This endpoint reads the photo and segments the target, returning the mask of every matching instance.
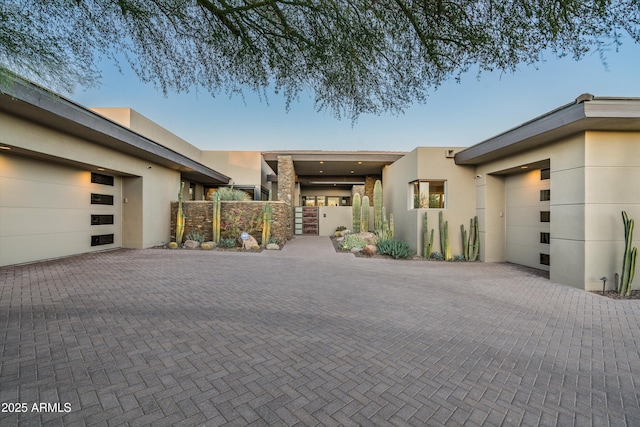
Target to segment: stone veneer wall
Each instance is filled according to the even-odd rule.
[[[212,201],[183,201],[183,212],[186,217],[184,234],[185,236],[194,230],[199,232],[205,236],[205,242],[212,239]],[[286,203],[279,201],[270,201],[273,212],[271,228],[271,235],[279,240],[281,245],[285,243],[288,238],[288,216],[289,209]],[[255,215],[259,215],[267,201],[221,201],[221,222],[228,221],[233,210],[241,211],[250,218]],[[175,239],[175,224],[177,212],[178,202],[171,202],[171,214],[170,235],[172,239]],[[259,238],[259,235],[254,237]]]
[[[359,193],[362,200],[365,194],[365,186],[363,185],[353,185],[351,191],[351,200],[353,204],[353,199],[356,193]]]
[[[277,177],[278,175],[278,190],[277,199],[287,204],[288,208],[288,214],[282,219],[283,223],[286,223],[285,227],[287,231],[286,237],[289,241],[293,236],[293,209],[295,205],[295,200],[296,178],[294,164],[291,156],[278,156]]]
[[[364,195],[368,196],[369,198],[369,202],[370,206],[373,206],[373,192],[376,180],[381,180],[381,176],[366,176],[365,179]]]

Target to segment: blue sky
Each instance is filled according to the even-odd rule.
[[[474,71],[463,76],[461,83],[447,82],[433,92],[424,105],[415,104],[400,115],[362,115],[354,125],[350,119],[337,120],[328,112],[315,112],[312,96],[301,94],[299,102],[294,102],[287,113],[282,97],[271,95],[268,104],[250,92],[231,98],[225,95],[214,98],[205,91],[164,95],[150,84],[141,83],[132,71],[123,66],[123,75],[111,64],[104,64],[101,87],[89,90],[79,89],[71,98],[83,105],[91,107],[130,107],[201,149],[210,150],[282,150],[297,149],[409,151],[418,146],[470,146],[572,101],[585,91],[598,96],[640,97],[640,45],[628,41],[617,51],[607,52],[606,67],[596,52],[580,60],[550,57],[535,66],[523,66],[514,74],[484,73],[478,80]]]

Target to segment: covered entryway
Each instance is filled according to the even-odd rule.
[[[550,263],[550,181],[548,168],[532,169],[523,166],[518,173],[507,176],[505,180],[506,215],[506,261],[548,271]]]

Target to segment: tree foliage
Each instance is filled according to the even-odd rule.
[[[253,90],[265,95],[271,89],[283,94],[290,103],[304,90],[312,93],[319,109],[328,109],[336,115],[354,118],[363,113],[398,112],[411,103],[425,101],[427,94],[445,80],[473,69],[479,72],[491,70],[515,71],[520,64],[535,64],[546,51],[559,56],[570,55],[578,59],[590,51],[617,47],[622,37],[640,43],[640,0],[217,0],[3,0],[0,4],[0,67],[38,80],[51,87],[71,91],[77,84],[88,86],[99,81],[98,63],[105,57],[117,63],[124,57],[143,81],[153,83],[165,93],[203,87],[213,95]]]

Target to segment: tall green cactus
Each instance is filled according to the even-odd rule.
[[[182,240],[184,232],[186,216],[183,212],[182,203],[182,194],[184,187],[184,182],[181,183],[180,191],[178,195],[178,208],[176,218],[176,242],[178,245],[182,243]]]
[[[474,217],[470,222],[469,240],[468,251],[468,261],[476,261],[479,254],[480,248],[479,230],[478,223],[478,217],[474,215]]]
[[[468,249],[469,241],[467,237],[467,233],[464,227],[464,224],[461,224],[460,227],[461,231],[462,243],[463,256],[466,261],[470,260],[469,259],[469,253]]]
[[[220,234],[221,212],[221,201],[220,196],[217,192],[213,194],[212,203],[212,241],[216,243],[220,243]]]
[[[444,259],[448,261],[452,259],[448,236],[448,221],[444,221],[443,211],[439,211],[439,216],[440,243],[441,252],[444,258]]]
[[[476,215],[474,218],[470,220],[469,232],[468,236],[463,224],[461,226],[462,241],[463,253],[465,260],[470,261],[476,261],[479,253],[479,245],[480,247],[479,239],[478,220]]]
[[[424,211],[423,230],[423,255],[426,259],[430,258],[433,247],[434,230],[432,228],[429,233],[428,224],[428,213]]]
[[[361,231],[366,233],[369,229],[369,197],[365,195],[362,199],[362,203],[361,226]]]
[[[269,242],[271,235],[272,211],[271,203],[267,202],[264,207],[262,211],[262,245],[266,247]]]
[[[395,234],[394,217],[392,212],[389,216],[389,232],[391,239],[393,239],[395,238]]]
[[[619,290],[618,291],[621,295],[630,296],[631,290],[632,290],[631,286],[635,273],[635,269],[637,254],[637,247],[632,247],[634,220],[629,218],[626,212],[622,210],[622,216],[624,225],[625,239],[625,249],[623,259],[622,271]]]
[[[359,233],[361,225],[361,198],[359,193],[356,193],[353,198],[352,211],[352,233]]]
[[[374,211],[374,230],[377,231],[382,230],[383,222],[383,215],[382,211],[383,207],[382,190],[382,184],[380,180],[376,180],[374,187],[373,193]]]

